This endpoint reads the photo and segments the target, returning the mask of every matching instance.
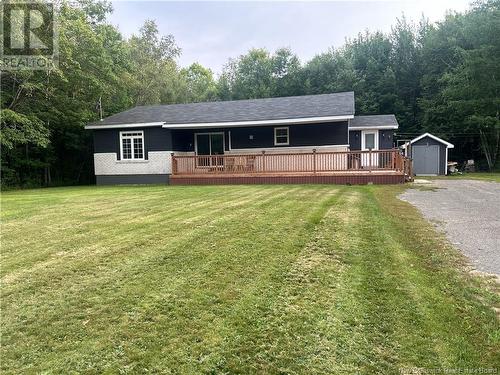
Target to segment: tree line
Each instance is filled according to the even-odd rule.
[[[101,111],[107,116],[138,105],[181,103],[328,93],[355,90],[357,114],[395,114],[401,126],[396,137],[401,140],[409,139],[428,131],[455,144],[455,149],[450,157],[457,162],[474,158],[481,168],[491,170],[499,167],[500,155],[500,0],[484,0],[473,3],[465,13],[450,13],[440,22],[431,25],[424,17],[417,23],[402,17],[396,20],[390,33],[366,32],[346,41],[342,47],[328,50],[303,63],[292,50],[285,47],[272,52],[262,49],[253,49],[241,56],[229,60],[217,77],[208,69],[197,63],[182,69],[176,61],[182,52],[172,35],[161,36],[154,21],[146,21],[137,34],[125,39],[105,18],[113,10],[107,0],[79,0],[75,2],[57,1],[59,33],[59,67],[49,71],[1,71],[1,98],[0,105],[2,186],[38,186],[93,183],[93,156],[92,133],[83,129],[84,125],[98,119]]]

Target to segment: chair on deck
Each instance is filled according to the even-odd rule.
[[[349,163],[348,168],[350,169],[357,170],[361,169],[361,154],[350,154],[349,157]]]
[[[230,172],[234,171],[235,167],[235,158],[233,157],[226,157],[225,159],[224,166],[224,170],[228,172]]]
[[[246,159],[245,171],[253,171],[255,170],[255,166],[256,156],[248,156]]]

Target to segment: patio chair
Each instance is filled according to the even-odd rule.
[[[245,170],[248,171],[253,171],[255,170],[255,166],[256,156],[248,156],[246,159],[246,166]]]
[[[224,171],[229,172],[230,172],[234,171],[235,167],[235,158],[233,157],[226,157],[224,163]]]

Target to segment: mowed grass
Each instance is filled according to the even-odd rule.
[[[450,179],[481,180],[491,181],[500,183],[500,172],[493,173],[481,172],[473,172],[475,173],[470,173],[456,174],[443,176],[421,177],[425,179],[429,178],[434,179]]]
[[[403,187],[379,186],[285,186],[127,187],[82,187],[10,192],[2,194],[1,303],[1,373],[84,373],[283,374],[398,373],[405,368],[498,368],[500,364],[500,329],[494,306],[498,306],[498,297],[483,281],[463,271],[463,259],[408,204],[396,199]]]

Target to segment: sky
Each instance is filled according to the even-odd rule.
[[[327,51],[331,47],[338,48],[344,44],[345,40],[367,30],[389,32],[396,19],[403,14],[408,18],[418,22],[423,14],[432,22],[436,22],[444,18],[447,11],[463,11],[468,8],[469,0],[440,0],[348,1],[291,1],[222,2],[124,1],[112,1],[114,11],[108,18],[112,24],[116,25],[126,38],[137,32],[146,19],[155,20],[162,35],[172,34],[182,51],[178,61],[182,67],[198,62],[218,75],[229,58],[235,58],[245,53],[252,48],[265,48],[272,51],[282,47],[288,47],[299,56],[302,62],[306,62],[319,53]]]

